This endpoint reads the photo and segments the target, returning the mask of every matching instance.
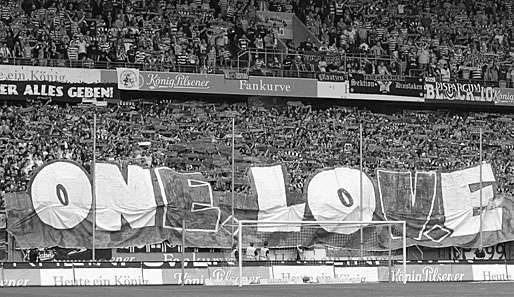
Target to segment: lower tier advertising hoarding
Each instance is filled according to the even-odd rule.
[[[5,263],[0,272],[0,287],[49,286],[133,286],[156,285],[181,285],[183,280],[185,285],[239,285],[239,267],[234,263],[208,262],[188,263],[184,269],[180,268],[180,263],[168,262],[134,262],[132,263],[100,264],[84,263],[45,263],[45,265],[36,265],[32,264],[13,267],[12,263]],[[314,284],[347,283],[402,282],[405,277],[410,282],[425,282],[514,281],[514,265],[502,264],[483,264],[461,263],[435,264],[408,264],[405,276],[401,265],[387,266],[346,267],[335,264],[269,264],[264,263],[256,266],[244,266],[242,283],[246,285],[255,284]]]

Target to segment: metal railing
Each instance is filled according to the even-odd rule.
[[[360,54],[333,54],[320,52],[304,53],[295,53],[269,49],[251,49],[239,53],[236,58],[226,63],[218,61],[208,67],[204,66],[187,64],[186,65],[163,63],[133,63],[121,61],[102,61],[54,59],[0,58],[0,65],[36,66],[93,69],[135,68],[144,71],[175,72],[191,73],[220,74],[227,70],[234,70],[240,72],[245,72],[255,76],[306,78],[315,79],[321,72],[318,68],[318,63],[323,57],[327,63],[337,64],[342,70],[337,73],[343,74],[348,73],[348,63],[361,65],[365,63],[375,63],[383,62],[387,64],[394,60],[391,56],[379,56]],[[514,85],[513,81],[488,81],[484,79],[452,79],[451,82],[478,83],[489,86],[512,88]],[[413,69],[408,77],[424,77],[424,70]],[[293,62],[298,59],[302,69],[292,69],[296,67],[285,66],[288,59]],[[263,60],[263,67],[256,67],[256,58]],[[276,57],[278,63],[276,68],[270,66]]]
[[[184,65],[177,64],[157,63],[153,64],[147,63],[135,63],[120,61],[100,61],[80,60],[58,59],[38,59],[16,58],[0,58],[0,65],[38,66],[47,67],[81,68],[88,69],[105,69],[128,68],[134,68],[145,71],[171,71],[193,73],[200,73],[204,70],[202,66],[188,64]],[[216,63],[215,67],[211,67],[211,70],[222,70]]]

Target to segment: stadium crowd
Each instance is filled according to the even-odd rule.
[[[226,103],[184,102],[165,102],[158,104],[135,104],[114,106],[98,111],[98,160],[154,166],[167,166],[182,172],[201,171],[219,194],[231,190],[231,118],[235,117],[235,136],[236,190],[239,196],[249,194],[251,188],[246,172],[250,165],[284,163],[290,177],[289,191],[301,194],[307,178],[318,169],[336,166],[359,167],[359,123],[363,123],[364,139],[364,167],[367,174],[374,177],[376,168],[404,170],[427,169],[450,171],[476,164],[479,160],[479,127],[484,128],[484,160],[493,164],[498,182],[498,191],[510,195],[514,194],[514,133],[513,116],[504,114],[442,111],[389,110],[385,111],[341,106],[317,109],[299,102],[290,102],[286,105],[266,108],[239,103]],[[89,169],[92,156],[92,109],[83,107],[34,103],[23,106],[5,105],[0,108],[0,144],[4,153],[1,157],[0,186],[3,193],[24,190],[33,171],[44,162],[59,158],[74,160]]]
[[[507,76],[512,77],[513,70],[512,65],[514,54],[514,14],[512,1],[508,0],[482,1],[478,0],[462,1],[437,0],[433,1],[415,1],[395,0],[391,1],[371,0],[350,0],[320,1],[300,1],[304,6],[302,18],[310,29],[318,36],[322,43],[320,50],[366,54],[391,57],[388,71],[414,75],[423,73],[428,76],[441,76],[445,78],[473,79],[492,81],[507,80]]]
[[[514,33],[512,0],[483,1],[479,0],[453,1],[439,0],[427,1],[337,0],[331,1],[309,0],[304,1],[292,0],[96,0],[85,1],[71,0],[2,0],[0,15],[0,61],[11,64],[14,58],[19,63],[42,65],[99,67],[113,67],[127,63],[134,67],[158,70],[213,71],[221,67],[232,67],[236,60],[248,60],[246,66],[259,69],[295,69],[302,72],[336,71],[419,76],[439,76],[444,79],[482,80],[512,84],[514,80]],[[259,18],[259,10],[296,13],[313,34],[313,40],[280,40],[280,28],[287,25]],[[256,54],[244,55],[239,53],[252,49]],[[278,71],[269,71],[274,76]]]

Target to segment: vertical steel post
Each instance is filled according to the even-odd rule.
[[[363,220],[363,126],[361,122],[360,125],[360,129],[359,133],[360,145],[359,153],[360,157],[360,166],[359,187],[359,201],[360,213],[359,215],[361,223]],[[363,230],[364,225],[360,225],[360,256],[361,260],[363,260],[364,254],[364,249],[363,244],[364,239]]]
[[[480,230],[479,239],[480,251],[482,251],[483,247],[483,165],[482,167],[483,159],[483,141],[482,136],[483,132],[481,127],[480,130],[480,158],[479,163],[480,161],[479,167],[480,177],[479,182],[480,180],[480,189],[479,193],[480,201]]]
[[[181,270],[181,285],[184,286],[185,282],[185,247],[186,227],[186,218],[184,213],[184,216],[182,220],[182,251]]]
[[[93,114],[93,129],[92,133],[93,141],[92,164],[91,168],[92,180],[91,186],[92,188],[92,260],[95,261],[96,259],[96,211],[97,206],[96,195],[96,132],[97,128],[96,127],[97,123],[96,107]]]
[[[239,224],[238,237],[238,250],[239,278],[239,287],[242,287],[243,283],[242,278],[243,280],[243,259],[242,255],[243,253],[242,248],[243,234],[242,223],[240,220]]]
[[[231,169],[232,170],[231,175],[232,180],[231,189],[231,218],[232,216],[231,223],[231,246],[235,245],[234,244],[234,234],[235,212],[234,208],[235,204],[235,119],[233,116],[232,121],[232,147],[231,156],[232,160]]]
[[[388,225],[389,242],[388,255],[388,265],[389,271],[388,278],[389,282],[392,282],[392,272],[393,274],[392,265],[392,230],[391,225]]]
[[[407,260],[406,238],[406,223],[404,220],[402,228],[402,242],[403,240],[402,246],[403,264],[403,283],[406,284],[407,280],[407,268],[406,264]]]

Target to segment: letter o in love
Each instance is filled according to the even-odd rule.
[[[59,161],[45,164],[37,173],[30,186],[30,194],[34,210],[40,219],[46,224],[60,230],[69,229],[74,227],[81,223],[89,214],[92,204],[91,182],[86,172],[77,165],[71,162],[63,161]]]
[[[308,188],[308,205],[314,217],[317,221],[360,221],[360,213],[362,208],[362,221],[371,221],[376,207],[375,195],[373,183],[367,175],[363,174],[363,186],[362,205],[360,205],[360,172],[358,169],[342,168],[336,168],[329,170],[321,171],[314,176],[309,183]],[[356,225],[342,225],[320,224],[326,231],[344,234],[350,234],[355,232],[362,226]]]

